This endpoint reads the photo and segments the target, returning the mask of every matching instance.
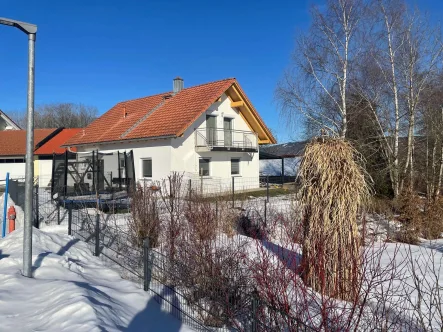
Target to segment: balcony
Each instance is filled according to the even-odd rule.
[[[258,141],[256,133],[248,131],[225,129],[209,128],[195,129],[195,142],[196,150],[201,152],[208,151],[220,151],[243,152],[258,152]]]

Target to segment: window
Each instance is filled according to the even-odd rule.
[[[210,174],[210,169],[209,167],[210,163],[210,159],[208,158],[202,158],[200,159],[199,160],[199,175],[202,176],[209,176]]]
[[[142,159],[142,177],[145,178],[151,178],[152,176],[152,159]]]
[[[238,158],[232,158],[231,161],[231,175],[239,175],[240,173],[240,159]]]
[[[125,168],[125,160],[126,159],[122,158],[120,160],[120,168]]]
[[[25,159],[23,158],[18,158],[16,159],[0,159],[0,163],[24,163],[25,161]],[[51,158],[52,160],[52,157]]]

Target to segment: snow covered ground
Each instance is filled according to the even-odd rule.
[[[135,283],[124,280],[114,271],[108,268],[97,258],[93,256],[87,245],[66,234],[66,226],[47,226],[45,231],[34,229],[33,242],[33,270],[34,278],[27,278],[21,275],[23,231],[19,229],[0,241],[0,331],[174,331],[191,331],[186,326],[169,314],[161,310],[161,307],[152,296],[145,292]]]
[[[20,211],[17,215],[19,228],[0,242],[0,331],[99,331],[103,330],[110,331],[189,331],[188,327],[161,308],[154,298],[142,290],[138,284],[122,279],[117,269],[110,268],[109,262],[105,262],[93,256],[90,248],[87,244],[67,235],[67,220],[62,220],[62,225],[54,226],[41,223],[41,230],[34,229],[33,246],[33,256],[34,278],[30,279],[21,276],[23,234],[20,226],[24,216]],[[424,320],[437,328],[443,325],[442,319],[436,311],[437,306],[426,308],[433,301],[443,301],[440,291],[443,278],[443,240],[436,241],[423,241],[420,246],[411,246],[391,243],[385,244],[382,255],[379,260],[374,260],[374,264],[384,267],[390,272],[390,266],[394,266],[400,271],[395,277],[377,281],[381,289],[385,289],[392,293],[394,288],[398,293],[390,297],[391,305],[416,320],[418,311],[413,311],[414,307],[419,308],[427,316]],[[399,228],[398,223],[374,215],[367,218],[366,223],[368,233],[375,241],[374,247],[380,246]],[[271,198],[267,208],[269,218],[279,220],[284,216],[290,219],[297,202],[293,196],[285,195]],[[263,243],[264,247],[278,256],[285,254],[301,255],[301,250],[295,250],[298,246],[287,247],[280,228],[278,230],[269,243]],[[264,207],[264,198],[255,198],[242,203],[244,209],[252,208],[262,215]],[[111,220],[113,225],[125,227],[129,214],[120,214]],[[250,258],[257,254],[257,247],[251,242],[247,250]],[[290,257],[278,257],[286,267]],[[95,214],[95,210],[91,208],[90,213]],[[421,288],[417,292],[417,282]],[[402,294],[410,294],[407,299]],[[3,201],[0,197],[0,208]],[[8,205],[13,203],[11,199]]]

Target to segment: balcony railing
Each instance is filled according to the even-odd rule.
[[[196,149],[200,151],[227,151],[250,152],[258,152],[258,141],[256,133],[247,131],[211,128],[203,128],[195,130],[195,141]]]

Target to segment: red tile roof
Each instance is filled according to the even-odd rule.
[[[6,130],[4,131],[0,131],[0,156],[24,156],[26,153],[26,130]],[[35,129],[34,132],[34,147],[36,147],[50,135],[54,133],[58,129]]]
[[[152,138],[168,136],[179,136],[212,104],[232,85],[237,82],[234,77],[184,89],[174,95],[169,92],[119,103],[65,143],[65,145],[80,145],[84,144],[128,140],[146,138]]]
[[[65,142],[76,134],[82,129],[79,128],[73,128],[69,129],[64,129],[59,133],[55,135],[55,136],[45,143],[34,152],[35,155],[50,155],[54,153],[60,154],[65,152],[65,148],[61,147]]]

